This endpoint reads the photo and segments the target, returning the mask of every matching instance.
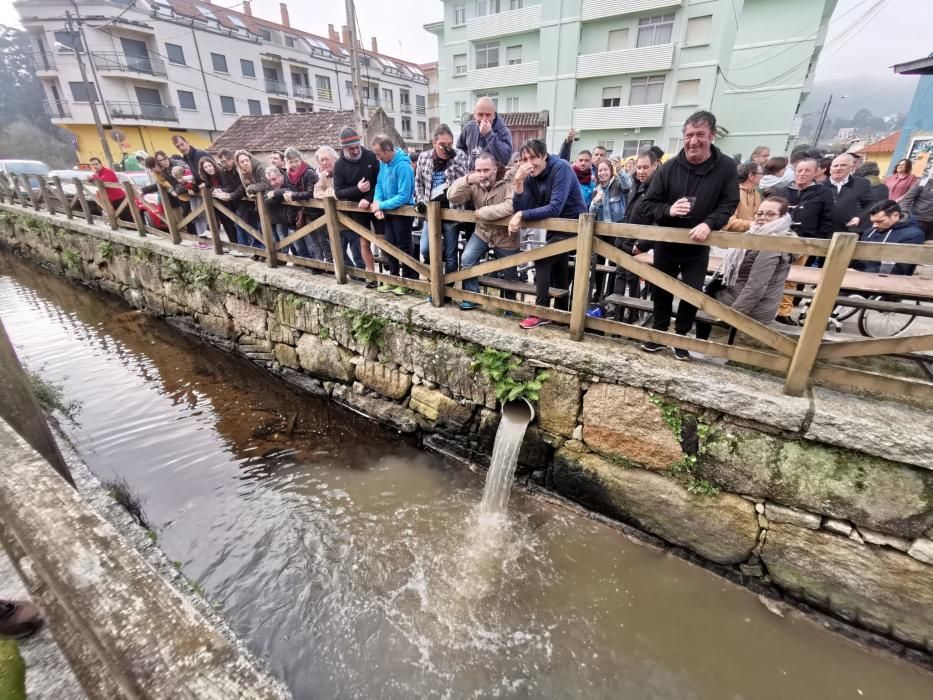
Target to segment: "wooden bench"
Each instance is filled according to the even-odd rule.
[[[494,277],[483,276],[478,278],[478,281],[481,286],[512,292],[519,294],[536,294],[536,288],[534,284],[523,282],[517,282]],[[549,297],[553,299],[561,298],[565,297],[569,294],[569,290],[556,288],[549,288]]]
[[[605,297],[604,302],[612,304],[616,307],[616,320],[620,322],[622,315],[622,308],[627,308],[651,314],[653,311],[653,303],[651,300],[617,294],[612,294]],[[713,326],[730,329],[728,344],[733,344],[736,336],[736,329],[722,321],[711,316],[701,310],[697,310],[696,320],[707,323]],[[675,304],[672,311],[676,313],[677,305]]]

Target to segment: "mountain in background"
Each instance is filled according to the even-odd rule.
[[[834,95],[828,118],[851,119],[859,110],[866,109],[876,116],[885,117],[907,112],[918,82],[918,76],[896,76],[893,72],[888,77],[858,77],[821,81],[817,80],[802,109],[803,114],[819,113],[830,94]]]

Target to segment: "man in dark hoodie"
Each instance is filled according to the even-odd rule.
[[[189,204],[192,210],[196,209],[201,206],[200,187],[202,181],[198,167],[202,158],[210,158],[208,153],[191,145],[184,136],[177,134],[172,137],[172,142],[182,156],[193,177],[195,189],[191,195]],[[206,236],[208,227],[205,215],[200,215],[193,222],[194,232],[199,236]]]
[[[924,231],[911,220],[909,216],[901,210],[899,204],[893,200],[887,199],[876,203],[870,208],[868,213],[872,227],[860,236],[860,240],[864,242],[892,244],[924,244]],[[856,261],[850,267],[866,272],[900,275],[913,275],[916,266],[908,263],[899,263],[892,265],[876,261]]]
[[[337,200],[352,201],[358,205],[360,212],[350,213],[350,217],[366,229],[373,223],[378,234],[382,229],[382,222],[374,222],[369,210],[374,197],[380,165],[379,161],[373,152],[363,147],[358,132],[351,127],[344,127],[340,133],[341,156],[334,166],[334,194]],[[366,270],[374,271],[374,261],[369,242],[350,231],[344,231],[341,236],[352,242],[358,237],[360,245],[360,251]],[[372,281],[366,284],[366,288],[376,288],[379,283]]]
[[[242,184],[237,172],[234,153],[231,149],[226,148],[219,150],[218,159],[220,166],[220,177],[221,185],[212,192],[214,198],[222,203],[229,209],[233,211],[237,209],[242,192]],[[239,240],[235,222],[224,214],[218,211],[219,219],[230,242],[251,245],[250,241]]]
[[[480,153],[487,152],[494,156],[499,163],[507,168],[513,152],[511,132],[498,115],[494,104],[490,98],[484,96],[478,100],[474,109],[473,119],[463,126],[455,148],[467,153],[468,160],[466,171],[473,171],[475,159]]]
[[[716,123],[715,115],[705,111],[698,111],[687,118],[683,126],[684,146],[678,155],[662,165],[651,179],[651,183],[640,205],[640,215],[646,220],[662,226],[690,229],[690,239],[699,242],[705,241],[712,230],[722,230],[739,203],[736,163],[714,146]],[[654,264],[656,268],[675,278],[679,275],[685,283],[698,290],[702,289],[709,261],[709,246],[659,242],[654,245]],[[654,329],[665,331],[669,330],[673,298],[671,293],[655,286],[653,298]],[[694,306],[680,302],[675,325],[676,334],[685,335],[693,325],[697,310]],[[649,352],[656,352],[665,346],[647,341],[640,347]],[[680,360],[690,360],[689,351],[674,348],[674,356]]]

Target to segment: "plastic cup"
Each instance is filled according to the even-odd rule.
[[[896,263],[893,261],[881,261],[879,269],[879,275],[884,276],[888,276],[892,272],[894,267]]]

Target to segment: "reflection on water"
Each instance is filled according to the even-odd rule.
[[[146,512],[159,529],[159,543],[223,610],[233,626],[299,697],[380,698],[548,697],[553,698],[930,698],[931,679],[911,665],[868,652],[792,614],[782,619],[766,611],[752,594],[666,554],[632,542],[613,529],[515,492],[505,517],[479,518],[482,478],[451,467],[324,401],[298,396],[252,366],[176,333],[163,324],[14,261],[0,259],[0,314],[22,358],[49,379],[64,381],[69,396],[85,404],[73,438],[94,471],[104,479],[118,473],[146,497]]]

